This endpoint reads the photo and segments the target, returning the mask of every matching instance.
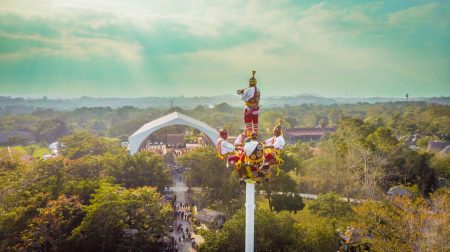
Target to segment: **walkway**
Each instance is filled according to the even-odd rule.
[[[178,233],[177,230],[178,225],[180,224],[182,225],[182,229],[186,232],[186,226],[191,233],[193,238],[194,237],[198,242],[198,238],[199,237],[194,234],[194,230],[192,226],[189,222],[185,220],[180,218],[176,218],[173,223],[173,232],[170,233],[176,240],[179,245],[179,251],[182,252],[190,252],[197,251],[191,246],[191,242],[189,241],[184,242],[182,241],[180,246],[179,240],[180,236],[182,239],[182,232]],[[188,189],[185,185],[183,181],[174,178],[174,186],[170,188],[174,191],[176,196],[177,202],[184,203],[189,203],[187,199],[187,189]]]

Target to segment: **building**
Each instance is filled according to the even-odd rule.
[[[215,144],[218,138],[218,132],[213,128],[202,122],[182,114],[178,112],[174,112],[167,115],[147,123],[140,128],[129,137],[129,150],[131,155],[133,155],[139,151],[140,149],[144,149],[146,146],[146,139],[150,136],[155,132],[167,126],[180,125],[191,127],[198,130],[204,134],[209,143]]]
[[[167,134],[167,140],[166,142],[168,146],[184,146],[185,144],[184,134]]]
[[[450,145],[450,143],[441,141],[431,141],[433,142],[429,142],[427,149],[428,152],[440,152]]]
[[[388,190],[387,195],[392,197],[397,196],[412,198],[414,194],[413,192],[408,189],[401,186],[395,186],[393,187],[392,187]]]
[[[329,134],[335,132],[335,128],[290,128],[292,129],[288,129],[284,130],[284,137],[287,144],[294,144],[300,141],[304,142],[313,141],[319,141],[325,134]]]
[[[197,212],[196,216],[195,217],[200,223],[204,224],[209,228],[218,229],[216,228],[221,228],[225,222],[225,214],[221,212],[210,209],[205,208]]]
[[[439,152],[440,155],[445,156],[449,155],[450,153],[450,145],[447,145],[444,149]]]

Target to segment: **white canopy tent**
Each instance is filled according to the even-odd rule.
[[[150,122],[144,125],[129,137],[129,149],[131,156],[138,152],[139,148],[144,141],[149,136],[153,133],[165,127],[175,125],[182,125],[191,127],[196,129],[204,133],[212,142],[212,143],[216,143],[218,136],[218,132],[213,128],[202,122],[185,115],[178,112],[174,112]]]

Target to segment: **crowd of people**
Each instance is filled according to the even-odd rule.
[[[189,204],[185,203],[177,202],[176,203],[174,207],[174,218],[177,220],[185,220],[189,222],[193,221],[192,220],[192,213],[191,213]]]
[[[179,244],[175,238],[176,237],[170,236],[168,237],[160,238],[157,243],[158,243],[158,250],[168,252],[178,252],[179,250]]]
[[[161,156],[172,155],[176,158],[192,150],[201,146],[202,145],[194,144],[187,144],[184,146],[170,146],[166,145],[162,144],[164,145],[147,145],[145,148],[146,151],[155,153],[161,155]]]
[[[190,230],[189,224],[193,223],[192,222],[192,214],[191,209],[195,207],[194,205],[190,205],[186,203],[179,202],[175,200],[173,203],[174,225],[176,229],[173,235],[178,236],[178,239],[173,238],[173,244],[174,251],[178,251],[176,250],[185,243],[189,242],[192,247],[196,247],[197,245],[195,239],[193,239],[193,233],[192,235],[193,230]]]

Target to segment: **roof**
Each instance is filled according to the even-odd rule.
[[[197,120],[178,112],[174,112],[167,115],[152,121],[144,125],[129,137],[129,141],[130,145],[129,149],[131,154],[135,154],[138,150],[143,141],[150,135],[156,131],[162,128],[173,125],[183,125],[191,127],[197,129],[202,132],[210,139],[212,143],[216,142],[218,138],[218,132],[213,128],[202,122]]]
[[[447,147],[449,144],[448,142],[438,141],[431,141],[433,142],[429,142],[428,146],[427,151],[430,151],[439,152]]]
[[[170,145],[183,144],[185,143],[184,138],[185,135],[183,134],[167,134],[167,144]]]
[[[403,196],[412,197],[413,195],[413,193],[408,189],[401,186],[393,186],[395,187],[391,187],[387,193],[388,195],[393,196]]]
[[[226,216],[224,213],[210,209],[205,209],[207,208],[200,210],[195,217],[202,222],[207,223],[211,223],[218,217],[226,218],[224,217]]]
[[[450,151],[450,145],[447,145],[444,149],[439,152],[440,155],[445,155],[443,156],[449,155]]]
[[[288,129],[284,130],[284,134],[292,136],[321,136],[325,133],[323,132],[334,132],[335,130],[335,128],[323,128],[325,129],[319,128],[290,128],[292,129]]]

